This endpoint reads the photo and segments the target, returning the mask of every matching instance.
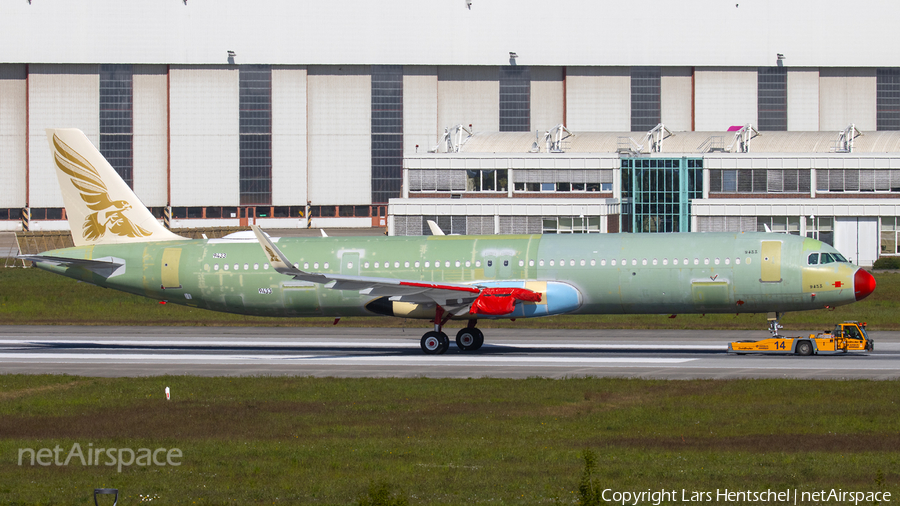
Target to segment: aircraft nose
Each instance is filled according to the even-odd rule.
[[[856,271],[854,278],[854,287],[856,300],[858,301],[863,299],[875,291],[876,283],[874,278],[870,273],[861,268]]]

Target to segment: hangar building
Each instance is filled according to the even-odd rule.
[[[900,18],[900,4],[886,2],[873,9],[851,9],[833,0],[815,4],[761,0],[732,3],[697,0],[607,4],[581,0],[496,2],[480,0],[369,2],[354,0],[316,3],[277,1],[262,4],[232,0],[14,0],[0,6],[0,230],[55,230],[68,228],[44,132],[49,126],[82,128],[158,217],[171,214],[173,227],[237,226],[253,221],[269,227],[386,227],[391,234],[429,233],[425,221],[433,218],[449,233],[647,232],[769,229],[824,239],[864,266],[880,255],[898,254],[900,174],[900,54],[891,50],[892,20]]]

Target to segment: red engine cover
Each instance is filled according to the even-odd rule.
[[[539,302],[542,297],[541,293],[522,288],[515,288],[497,287],[495,288],[485,288],[473,303],[470,309],[470,314],[501,315],[510,313],[514,310],[516,301],[522,301]]]

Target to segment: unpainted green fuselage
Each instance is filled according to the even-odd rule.
[[[807,259],[811,252],[837,253],[832,247],[816,240],[781,234],[688,233],[680,234],[628,234],[299,238],[278,238],[276,245],[294,265],[305,271],[442,283],[486,284],[517,281],[536,282],[557,281],[570,285],[579,293],[578,307],[568,309],[573,313],[589,314],[738,313],[805,310],[837,306],[855,301],[853,282],[857,267],[844,261],[810,266]],[[273,271],[257,240],[217,239],[88,246],[51,251],[45,255],[83,259],[113,258],[126,264],[107,278],[80,267],[66,267],[37,263],[41,268],[109,288],[189,306],[249,315],[297,317],[310,316],[372,316],[366,306],[376,298],[353,291],[334,290],[325,285],[299,281]]]

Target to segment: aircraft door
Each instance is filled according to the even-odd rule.
[[[162,256],[161,279],[161,289],[180,289],[182,286],[179,281],[179,265],[181,252],[181,248],[165,248]]]
[[[760,281],[764,283],[779,283],[782,281],[781,272],[781,261],[782,241],[761,241],[761,274]]]
[[[341,256],[341,274],[346,275],[359,276],[359,264],[360,254],[357,252],[344,252]]]

